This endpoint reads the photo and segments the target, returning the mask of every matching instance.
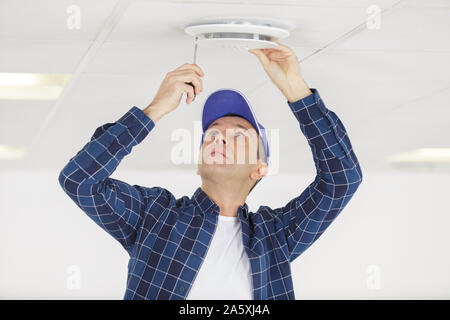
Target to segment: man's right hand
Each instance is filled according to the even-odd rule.
[[[152,102],[143,110],[145,114],[151,118],[154,122],[158,121],[161,117],[177,108],[180,103],[183,93],[187,92],[186,104],[191,103],[194,98],[194,88],[188,83],[190,82],[194,84],[196,96],[203,91],[203,85],[201,77],[205,76],[202,70],[197,64],[186,63],[172,71],[168,72]]]

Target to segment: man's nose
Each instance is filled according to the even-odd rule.
[[[212,142],[216,143],[219,143],[226,144],[227,142],[224,135],[221,133],[214,136],[214,141]]]

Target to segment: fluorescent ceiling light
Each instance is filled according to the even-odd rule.
[[[19,100],[57,100],[59,97],[65,85],[70,77],[68,74],[48,74],[26,73],[0,73],[0,99]]]
[[[23,159],[25,152],[25,148],[23,147],[14,147],[6,145],[0,145],[0,159],[4,159],[8,160],[15,159]]]
[[[387,160],[392,163],[450,163],[450,148],[422,148],[407,152],[401,153],[388,157]]]

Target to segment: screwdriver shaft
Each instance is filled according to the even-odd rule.
[[[196,62],[197,52],[197,42],[198,36],[195,37],[195,42],[194,53],[193,64],[197,63]]]
[[[195,37],[194,55],[193,60],[193,64],[197,63],[196,62],[197,56],[197,44],[198,36]],[[194,88],[194,97],[193,101],[194,101],[196,96],[195,89],[195,88],[192,82],[187,83],[190,85]]]

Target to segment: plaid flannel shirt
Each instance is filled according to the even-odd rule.
[[[208,251],[218,221],[219,207],[199,186],[191,197],[184,196],[178,199],[168,190],[162,187],[146,187],[130,184],[110,177],[122,159],[149,134],[156,124],[140,109],[134,106],[114,123],[108,123],[97,128],[90,141],[68,162],[59,175],[59,183],[68,196],[96,223],[118,241],[129,254],[127,286],[123,299],[185,299]],[[319,238],[350,200],[362,181],[361,169],[343,124],[335,113],[326,108],[316,89],[311,89],[312,94],[293,103],[287,102],[310,146],[316,169],[316,178],[298,196],[290,200],[285,206],[273,209],[262,204],[256,212],[250,212],[246,203],[238,208],[238,215],[242,229],[242,241],[250,262],[254,300],[295,299],[290,264]]]

